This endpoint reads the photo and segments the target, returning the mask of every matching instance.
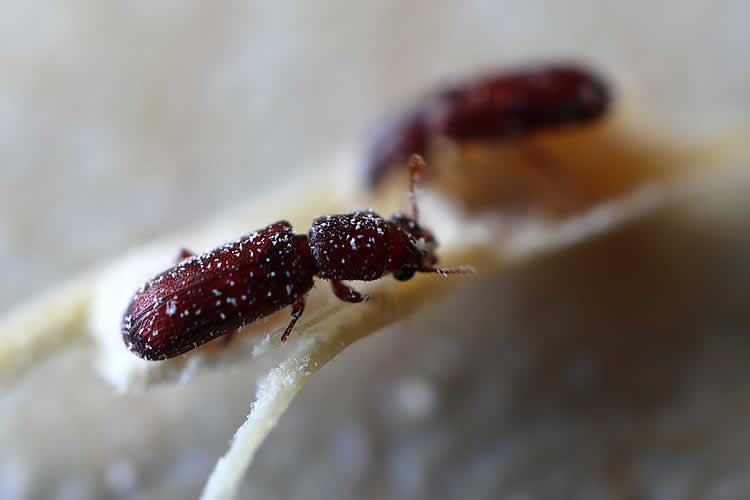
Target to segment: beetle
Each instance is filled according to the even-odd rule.
[[[375,281],[390,273],[396,280],[407,281],[417,272],[447,274],[474,272],[469,268],[440,269],[435,251],[438,244],[432,233],[418,224],[418,210],[415,195],[415,186],[425,164],[421,157],[414,155],[409,162],[411,215],[395,214],[388,221],[370,210],[315,218],[308,234],[295,234],[289,222],[282,220],[200,255],[192,255],[183,249],[181,256],[184,260],[148,281],[135,293],[123,315],[121,333],[126,346],[139,357],[149,360],[163,360],[179,355],[288,306],[292,306],[291,319],[280,340],[284,343],[303,312],[306,294],[312,289],[314,277],[330,280],[334,295],[344,302],[359,303],[368,298],[342,282],[346,280]]]
[[[535,67],[489,74],[430,93],[413,107],[382,122],[369,145],[366,158],[366,174],[368,186],[375,188],[392,166],[404,161],[412,154],[426,155],[432,139],[443,136],[456,141],[479,140],[510,140],[531,135],[536,132],[589,123],[603,116],[610,104],[610,92],[601,78],[582,68],[572,65],[541,65]]]

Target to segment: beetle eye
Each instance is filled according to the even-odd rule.
[[[412,268],[408,268],[404,267],[396,271],[393,275],[396,280],[401,281],[407,281],[413,277],[417,269]]]

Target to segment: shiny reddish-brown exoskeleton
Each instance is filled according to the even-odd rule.
[[[372,139],[367,159],[367,180],[371,187],[376,186],[389,168],[413,154],[425,155],[432,139],[441,136],[458,141],[471,140],[503,140],[523,137],[542,130],[587,123],[603,115],[609,106],[610,94],[604,82],[596,75],[574,66],[549,66],[491,74],[429,94],[413,107],[384,122]]]
[[[424,164],[416,154],[410,161],[412,215],[396,214],[387,221],[375,213],[367,211],[321,217],[314,220],[308,235],[295,235],[289,222],[281,221],[203,254],[194,256],[184,252],[185,260],[153,278],[135,293],[123,317],[122,333],[125,344],[137,355],[148,360],[160,360],[176,356],[290,305],[292,309],[292,319],[281,338],[284,342],[304,310],[305,296],[312,287],[314,277],[331,280],[334,295],[346,302],[360,302],[367,299],[340,280],[376,280],[391,272],[397,280],[407,281],[417,272],[447,273],[470,272],[467,268],[445,269],[437,268],[436,241],[431,233],[418,224],[414,188],[416,180]]]

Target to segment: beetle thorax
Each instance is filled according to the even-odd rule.
[[[324,279],[369,281],[377,279],[388,273],[397,273],[403,269],[412,270],[410,274],[436,262],[434,255],[435,240],[429,232],[424,230],[409,217],[398,215],[387,221],[373,212],[355,212],[350,214],[328,216],[315,219],[309,234],[310,252],[318,275]]]
[[[326,279],[343,280],[362,280],[366,281],[378,279],[384,274],[390,255],[390,238],[388,224],[383,218],[372,212],[356,212],[348,214],[327,216],[315,219],[309,234],[309,245],[318,276]]]

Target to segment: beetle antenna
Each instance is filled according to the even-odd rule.
[[[472,274],[476,272],[475,268],[471,266],[466,265],[464,266],[459,266],[452,268],[448,268],[446,269],[438,267],[433,267],[422,270],[422,272],[433,272],[441,275],[445,277],[451,274]]]
[[[410,158],[408,163],[410,174],[410,179],[409,200],[411,208],[411,215],[415,222],[418,222],[418,206],[416,196],[416,187],[422,173],[422,171],[425,166],[425,161],[419,154],[413,154]]]

